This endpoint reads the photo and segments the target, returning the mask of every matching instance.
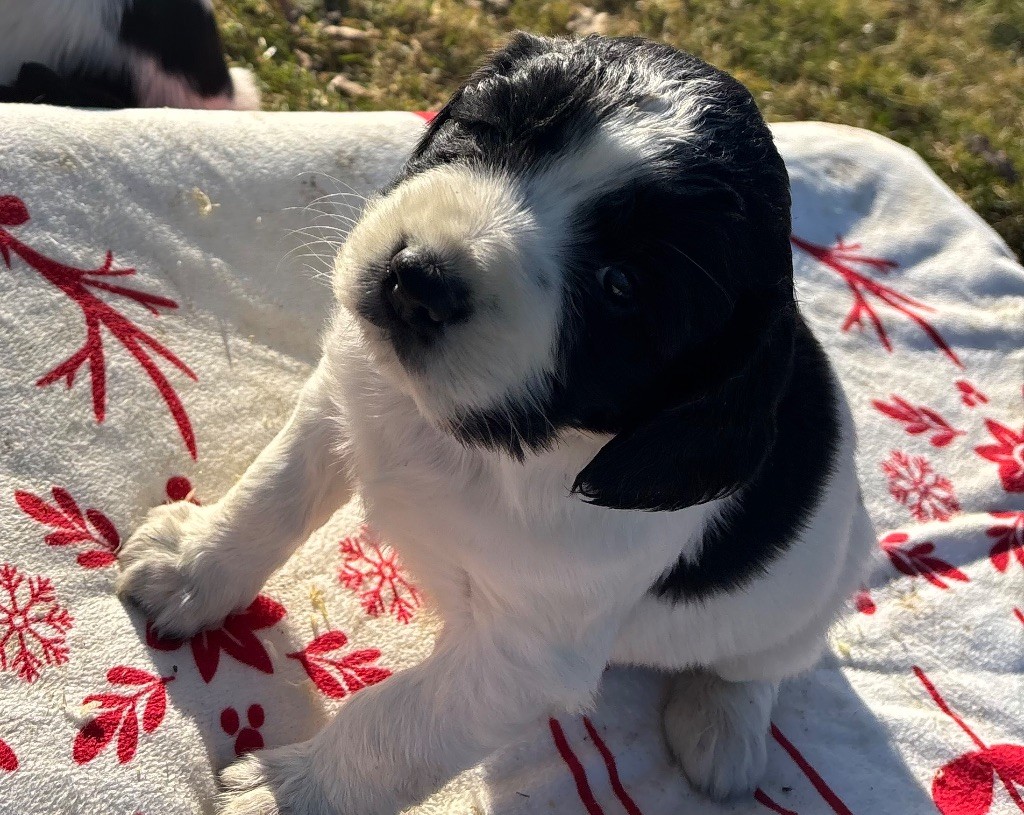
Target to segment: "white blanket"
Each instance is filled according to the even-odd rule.
[[[210,812],[215,770],[246,750],[307,738],[347,696],[423,658],[437,626],[389,548],[359,526],[358,505],[349,506],[300,550],[247,612],[188,642],[160,642],[147,635],[146,621],[112,596],[117,546],[154,504],[188,495],[205,503],[221,495],[281,424],[317,353],[318,334],[332,302],[324,276],[329,248],[294,230],[322,226],[311,237],[341,238],[347,223],[317,213],[353,214],[360,194],[388,180],[424,125],[414,114],[276,114],[166,111],[85,112],[8,105],[0,113],[0,814],[169,815]],[[668,815],[683,813],[1009,813],[1024,809],[1024,273],[1004,244],[909,151],[868,132],[820,124],[786,124],[774,128],[793,181],[795,257],[800,300],[848,390],[860,427],[859,467],[869,509],[882,533],[877,568],[833,636],[833,651],[814,673],[786,685],[774,718],[767,775],[755,797],[721,809],[692,792],[670,761],[658,726],[662,677],[641,670],[609,669],[596,707],[587,717],[561,716],[444,789],[417,813]]]

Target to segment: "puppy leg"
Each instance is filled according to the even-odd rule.
[[[155,508],[118,553],[121,574],[116,586],[117,594],[138,604],[149,615],[160,632],[183,637],[220,622],[227,614],[250,603],[270,574],[282,565],[298,545],[351,495],[350,481],[337,451],[340,445],[322,373],[319,369],[304,387],[297,406],[285,427],[247,470],[238,483],[216,504],[200,507],[185,501]]]
[[[343,706],[329,726],[310,741],[282,748],[254,753],[228,768],[221,776],[225,790],[218,811],[221,815],[329,815],[394,815],[429,795],[457,773],[482,761],[490,752],[519,738],[550,713],[587,704],[598,684],[604,663],[598,647],[581,654],[577,640],[570,646],[544,643],[538,631],[526,636],[503,625],[501,630],[447,632],[427,661],[357,693]]]
[[[766,766],[766,745],[771,713],[778,691],[778,683],[761,680],[730,682],[710,671],[695,669],[674,677],[664,718],[665,730],[670,749],[693,786],[715,800],[722,800],[754,791]]]

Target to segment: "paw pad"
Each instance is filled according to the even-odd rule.
[[[236,757],[252,751],[263,749],[265,745],[259,730],[265,722],[265,712],[260,704],[252,704],[246,712],[248,727],[241,728],[239,713],[232,707],[225,708],[220,715],[220,722],[222,730],[230,736],[236,736],[234,747]]]

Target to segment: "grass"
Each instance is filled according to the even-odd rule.
[[[589,0],[589,5],[566,0],[214,0],[231,62],[253,68],[264,86],[264,107],[273,110],[428,109],[438,107],[482,58],[516,27],[550,35],[595,30],[610,34],[640,34],[677,45],[734,74],[750,88],[770,121],[817,119],[871,128],[915,149],[951,187],[1001,234],[1019,256],[1024,255],[1024,4],[1018,0],[855,0]]]

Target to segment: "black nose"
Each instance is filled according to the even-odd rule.
[[[408,247],[395,254],[388,265],[389,274],[384,278],[385,294],[403,321],[416,327],[436,327],[464,319],[468,312],[468,292],[464,283],[444,266],[433,253],[420,248]]]

